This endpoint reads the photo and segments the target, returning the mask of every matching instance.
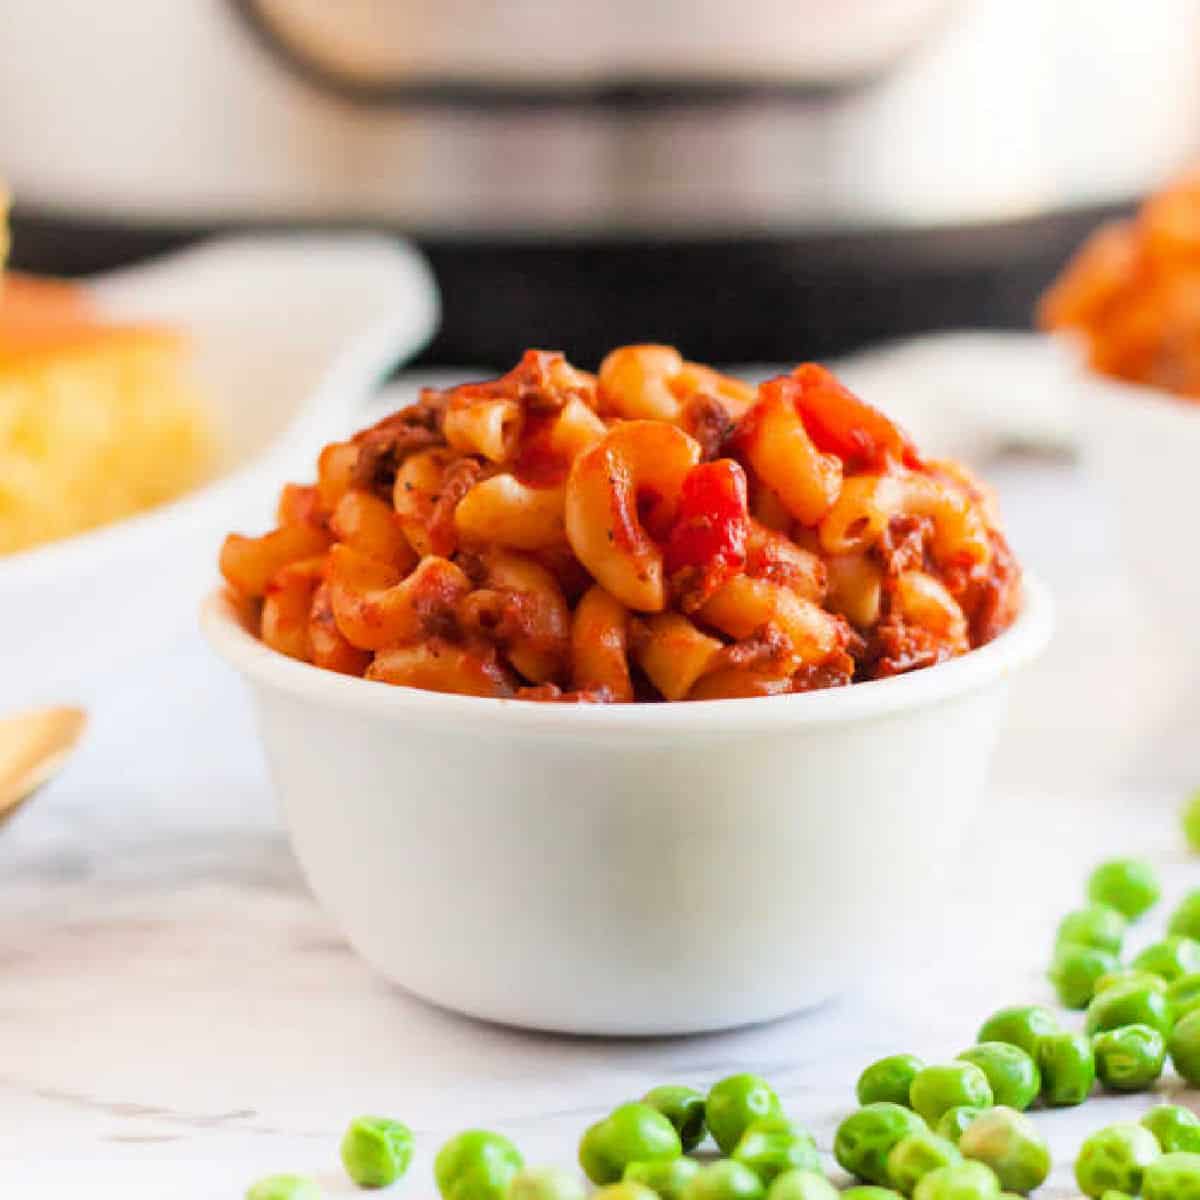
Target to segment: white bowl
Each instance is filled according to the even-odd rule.
[[[972,815],[1005,707],[1009,675],[1043,649],[1051,628],[1051,604],[1043,585],[1029,578],[1022,616],[1000,639],[957,660],[897,678],[794,696],[670,704],[572,706],[441,695],[327,673],[277,654],[246,632],[222,592],[207,599],[201,621],[211,644],[250,681],[266,750],[299,860],[316,894],[360,953],[390,980],[439,1005],[502,1023],[579,1034],[683,1034],[764,1021],[814,1005],[872,969],[891,938],[918,920]]]
[[[153,510],[74,537],[0,559],[0,708],[89,697],[123,661],[146,655],[194,621],[195,596],[207,586],[220,537],[231,528],[266,524],[280,481],[296,473],[309,478],[318,448],[345,429],[358,427],[357,413],[383,376],[422,346],[437,324],[437,292],[421,256],[393,239],[364,234],[284,234],[221,239],[89,282],[103,310],[112,317],[174,323],[192,338],[197,376],[212,402],[223,443],[221,470],[211,483]]]
[[[1087,464],[1117,528],[1119,549],[1139,595],[1178,649],[1192,655],[1200,654],[1200,542],[1196,532],[1200,506],[1200,401],[1177,397],[1163,391],[1101,376],[1079,366],[1079,405]]]

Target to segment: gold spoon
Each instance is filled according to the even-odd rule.
[[[86,726],[87,718],[83,709],[69,707],[56,707],[23,712],[0,719],[0,821],[5,819],[56,773],[76,746]]]

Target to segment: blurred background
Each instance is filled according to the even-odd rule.
[[[703,1078],[746,1066],[779,1079],[826,1139],[860,1062],[903,1045],[944,1052],[995,1002],[1049,996],[1041,950],[1091,857],[1146,852],[1192,887],[1196,859],[1182,857],[1174,812],[1198,778],[1200,556],[1192,554],[1200,408],[1138,387],[1112,400],[1031,323],[1036,297],[1095,226],[1155,190],[1200,151],[1200,0],[141,0],[26,0],[0,9],[0,178],[13,194],[11,265],[29,272],[103,278],[77,290],[6,278],[0,333],[0,720],[36,705],[87,706],[88,734],[48,788],[18,775],[0,845],[0,961],[5,981],[0,1176],[28,1167],[31,1197],[78,1166],[91,1194],[161,1198],[163,1165],[173,1163],[172,1197],[235,1195],[255,1173],[313,1164],[359,1105],[418,1113],[430,1146],[467,1115],[518,1136],[533,1161],[560,1157],[587,1106],[642,1092],[652,1075]],[[226,531],[268,529],[280,481],[312,479],[315,450],[439,385],[509,366],[527,345],[559,349],[587,368],[616,344],[674,342],[692,358],[736,367],[832,358],[848,384],[910,426],[924,449],[964,459],[996,486],[1020,560],[1052,586],[1059,615],[1054,643],[1018,690],[984,804],[942,906],[945,930],[920,927],[903,989],[880,986],[802,1026],[769,1026],[726,1042],[679,1039],[664,1046],[554,1041],[462,1025],[375,983],[313,904],[286,847],[246,693],[201,642],[195,619]],[[1185,302],[1162,318],[1165,341],[1178,332],[1200,396],[1200,232],[1165,276]],[[1060,1122],[1055,1150],[1064,1167],[1078,1138]],[[154,338],[160,322],[184,335],[179,347]],[[294,238],[213,236],[283,228]]]
[[[508,362],[527,344],[558,347],[587,364],[616,342],[655,339],[700,349],[708,361],[778,361],[840,353],[879,339],[952,326],[1026,327],[1035,295],[1095,221],[1160,181],[1195,151],[1200,112],[1200,4],[1193,0],[838,0],[611,0],[607,3],[445,0],[128,0],[99,8],[88,0],[42,0],[6,7],[0,95],[0,160],[15,197],[13,265],[43,272],[83,274],[145,257],[215,231],[283,223],[368,225],[411,236],[429,257],[443,294],[444,322],[423,363]]]

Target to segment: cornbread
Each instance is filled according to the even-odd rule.
[[[215,442],[207,413],[187,377],[185,340],[171,329],[109,323],[96,311],[84,288],[70,283],[8,273],[0,287],[0,555],[77,533],[167,501],[201,482],[213,461]]]

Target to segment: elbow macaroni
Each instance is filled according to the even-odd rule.
[[[699,447],[690,437],[673,426],[662,422],[640,420],[620,423],[574,462],[566,485],[565,515],[567,538],[577,558],[612,595],[632,609],[650,612],[662,611],[667,601],[662,548],[645,524],[650,515],[661,528],[668,528],[685,476],[699,461]]]
[[[615,702],[633,701],[634,693],[630,675],[628,649],[629,614],[627,609],[596,583],[579,600],[572,619],[571,640],[572,661],[572,685],[579,692],[604,692]]]
[[[534,560],[505,551],[495,551],[481,562],[478,571],[481,587],[466,596],[459,611],[464,625],[475,632],[481,640],[491,637],[520,675],[534,684],[548,683],[562,677],[568,657],[570,616],[567,604],[557,580],[549,570]]]
[[[453,448],[467,454],[478,454],[494,463],[503,463],[512,458],[519,443],[524,417],[520,404],[513,400],[495,399],[463,403],[447,407],[443,424],[443,434],[448,444]]]
[[[739,439],[749,467],[795,520],[810,526],[827,513],[837,500],[842,482],[842,465],[835,455],[820,452],[812,441],[796,408],[788,400],[786,391],[773,382],[763,386],[763,396],[744,422]]]
[[[259,537],[230,534],[220,553],[221,572],[265,643],[281,653],[323,668],[393,685],[500,698],[610,702],[703,700],[775,695],[887,676],[961,655],[1002,631],[1019,609],[1020,575],[1004,540],[989,493],[953,463],[924,462],[902,432],[813,363],[755,389],[660,346],[632,346],[611,353],[595,378],[570,366],[561,355],[531,351],[501,379],[423,395],[419,405],[321,453],[314,485],[285,485],[274,529]]]
[[[929,551],[943,567],[963,560],[985,566],[991,555],[991,542],[984,506],[974,499],[963,484],[904,468],[891,474],[857,476],[846,481],[834,506],[818,525],[819,542],[826,553],[836,555],[861,552],[876,544],[895,516],[928,517],[932,523]]]
[[[455,525],[465,543],[492,544],[530,551],[558,546],[566,543],[564,515],[565,493],[563,487],[530,487],[508,472],[492,476],[476,484],[459,503],[455,511]]]
[[[621,347],[611,352],[601,365],[598,377],[599,399],[603,410],[625,419],[650,419],[677,422],[681,420],[686,402],[703,393],[722,403],[732,417],[740,417],[756,401],[755,389],[741,381],[722,375],[709,367],[685,361],[674,347],[644,344]]]
[[[637,661],[650,681],[666,700],[680,700],[686,697],[698,679],[712,670],[724,646],[720,640],[704,633],[687,617],[679,613],[667,612],[649,616],[644,622],[637,652]]]

